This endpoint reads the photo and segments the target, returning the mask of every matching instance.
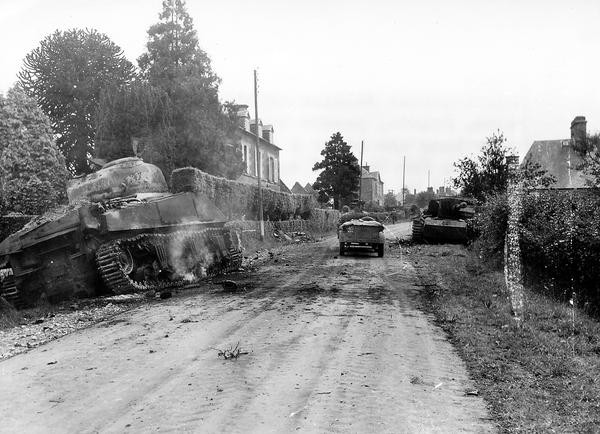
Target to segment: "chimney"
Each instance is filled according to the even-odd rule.
[[[249,122],[250,126],[250,132],[261,137],[262,137],[262,122],[259,118],[258,120],[258,127],[255,119],[251,119]]]
[[[242,104],[235,106],[237,122],[239,127],[247,131],[249,130],[249,116],[248,105]]]
[[[262,127],[262,138],[269,142],[269,143],[273,143],[273,139],[274,129],[272,125],[266,125]]]
[[[370,172],[370,166],[368,165],[363,165],[362,168],[368,172]]]
[[[585,141],[587,133],[586,128],[587,123],[584,116],[576,116],[571,123],[571,140],[574,142],[580,142]]]

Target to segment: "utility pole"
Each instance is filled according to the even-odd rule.
[[[359,174],[360,172],[359,183],[359,195],[358,202],[360,206],[361,211],[362,209],[362,198],[361,200],[362,194],[362,177],[363,157],[363,152],[364,142],[365,141],[361,140],[361,150],[360,167]]]
[[[407,157],[403,156],[403,173],[402,192],[402,205],[404,208],[405,200],[405,168],[406,158]]]
[[[427,185],[429,190],[430,186],[430,170],[428,170],[428,183]]]
[[[258,206],[259,208],[258,213],[260,236],[260,240],[264,242],[264,232],[263,209],[263,200],[261,180],[261,163],[259,147],[260,141],[259,135],[258,114],[257,91],[257,73],[255,68],[254,73],[254,91],[255,113],[255,123],[256,145],[256,160],[258,187]]]

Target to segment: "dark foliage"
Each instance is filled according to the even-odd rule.
[[[351,151],[349,146],[343,139],[341,134],[338,132],[333,134],[321,152],[324,159],[313,166],[313,171],[318,170],[322,170],[313,186],[314,189],[329,197],[334,199],[334,209],[340,209],[344,204],[349,204],[356,199],[356,193],[359,187],[360,170],[357,159]]]
[[[563,300],[570,298],[573,289],[579,292],[579,298],[593,306],[596,311],[600,311],[600,296],[597,291],[597,259],[600,255],[600,209],[595,192],[547,190],[543,192],[531,192],[523,195],[523,212],[520,224],[520,243],[524,268],[528,279],[535,283],[548,294]],[[496,261],[502,256],[507,225],[508,209],[505,194],[500,194],[489,198],[476,219],[476,225],[479,235],[478,246],[484,258]]]
[[[67,199],[65,187],[68,176],[63,156],[55,145],[49,119],[37,105],[35,100],[28,97],[21,89],[15,88],[9,91],[6,98],[0,97],[0,208],[1,213],[16,212],[27,214],[40,214]]]
[[[94,153],[95,117],[102,89],[111,86],[122,86],[130,82],[134,76],[134,67],[123,55],[122,50],[105,35],[94,30],[73,29],[66,31],[57,31],[40,42],[39,46],[29,53],[24,60],[24,65],[19,75],[20,84],[27,94],[35,99],[51,121],[52,128],[57,137],[57,144],[66,159],[68,169],[74,174],[89,172],[88,158]]]
[[[165,0],[159,17],[160,21],[149,28],[147,50],[138,60],[143,77],[154,90],[145,92],[145,101],[154,109],[148,114],[144,113],[135,115],[139,131],[121,131],[120,144],[128,141],[127,134],[137,134],[142,137],[146,149],[152,149],[153,159],[166,173],[177,167],[193,166],[212,174],[233,179],[242,174],[243,166],[233,109],[230,105],[220,103],[218,96],[219,79],[212,69],[208,55],[200,48],[192,20],[185,8],[183,0]]]

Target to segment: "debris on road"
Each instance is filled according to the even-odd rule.
[[[418,376],[414,376],[410,379],[410,383],[413,384],[425,384],[422,378]]]
[[[247,352],[243,352],[240,347],[239,342],[234,346],[236,347],[230,347],[222,350],[217,348],[211,348],[217,351],[217,355],[218,357],[222,357],[226,360],[237,359],[240,355],[244,355],[249,353]]]
[[[68,334],[72,332],[109,319],[115,315],[142,304],[143,296],[139,294],[129,294],[92,299],[79,300],[76,304],[72,302],[66,302],[51,306],[44,306],[16,311],[11,307],[10,311],[2,313],[0,324],[0,360],[16,355]]]

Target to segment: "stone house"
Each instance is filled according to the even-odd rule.
[[[558,189],[572,189],[587,188],[587,177],[582,169],[583,160],[581,155],[574,147],[579,142],[586,140],[587,130],[587,122],[585,116],[576,116],[571,123],[570,132],[570,138],[550,140],[540,140],[534,141],[525,156],[521,165],[522,168],[528,161],[532,162],[539,163],[542,169],[546,170],[549,175],[553,175],[557,181],[549,187],[551,188]]]
[[[367,165],[362,167],[361,172],[361,185],[360,198],[364,203],[373,202],[383,207],[384,201],[384,184],[378,171],[371,172],[370,167]]]
[[[241,152],[244,163],[244,172],[237,180],[247,184],[257,184],[258,171],[260,167],[261,184],[265,187],[280,192],[280,161],[279,152],[281,148],[274,144],[274,129],[272,125],[264,125],[260,119],[251,119],[247,105],[237,105],[238,134],[238,146]],[[259,137],[259,141],[258,158],[256,150],[256,137],[257,133]]]

